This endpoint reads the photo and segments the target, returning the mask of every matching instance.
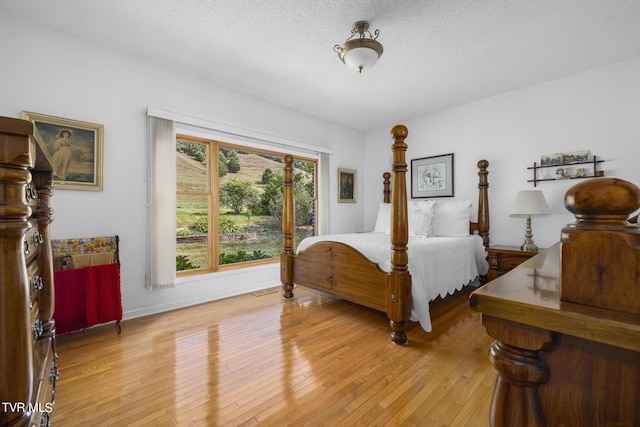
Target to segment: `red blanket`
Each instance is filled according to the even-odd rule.
[[[56,322],[56,334],[62,335],[87,328],[94,325],[122,319],[122,309],[120,285],[120,267],[118,263],[84,267],[78,269],[54,271],[55,291],[55,309],[54,318]]]
[[[118,320],[122,320],[122,309],[120,287],[120,267],[118,263],[84,267],[85,273],[85,288],[86,298],[85,302],[87,323],[88,326]]]
[[[68,334],[72,332],[87,328],[85,304],[85,273],[84,269],[76,269],[74,270],[63,270],[54,272],[55,294],[55,312],[54,317],[56,324],[56,334],[61,335]]]

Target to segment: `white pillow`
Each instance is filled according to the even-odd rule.
[[[374,232],[383,232],[390,233],[391,209],[391,203],[385,203],[381,202],[379,208],[377,217],[374,229]]]
[[[451,200],[449,201],[437,201],[434,210],[434,216],[432,222],[432,231],[434,236],[447,237],[456,237],[469,235],[470,210],[472,203],[470,200]]]
[[[435,201],[410,201],[408,206],[409,228],[409,236],[427,236],[431,235],[432,220],[434,215],[434,211]]]

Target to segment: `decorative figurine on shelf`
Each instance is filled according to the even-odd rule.
[[[570,179],[570,176],[566,175],[566,173],[565,169],[561,168],[558,168],[556,171],[556,178],[554,179],[559,180]]]
[[[585,175],[585,169],[583,168],[577,168],[576,172],[576,176],[579,177],[584,177]]]

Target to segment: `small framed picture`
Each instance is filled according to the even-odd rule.
[[[411,198],[454,197],[454,153],[449,154],[415,159],[411,160]]]
[[[356,203],[357,199],[357,171],[355,170],[339,168],[338,171],[338,202],[343,203]]]
[[[103,149],[104,129],[102,125],[30,112],[23,111],[22,118],[34,122],[34,135],[47,150],[54,170],[54,180],[53,185],[56,189],[102,191],[103,187]]]
[[[551,166],[562,165],[563,163],[563,153],[554,153],[550,154],[546,154],[541,156],[541,161],[540,165],[543,166]]]
[[[590,155],[590,150],[581,150],[583,151],[578,151],[563,153],[563,164],[568,164],[585,163],[589,161]]]

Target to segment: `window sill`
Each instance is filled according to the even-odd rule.
[[[187,283],[202,281],[211,278],[219,278],[229,276],[237,276],[243,274],[250,274],[257,271],[279,269],[279,263],[276,259],[273,263],[264,264],[240,268],[229,269],[221,271],[204,273],[202,274],[195,274],[178,277],[176,279],[176,285]]]

